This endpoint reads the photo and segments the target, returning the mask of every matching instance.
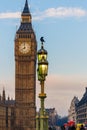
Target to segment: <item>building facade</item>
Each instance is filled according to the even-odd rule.
[[[82,99],[80,100],[77,106],[76,112],[77,114],[77,123],[83,123],[87,122],[87,88],[86,86],[85,93],[83,95]]]
[[[76,119],[76,109],[77,105],[79,102],[78,98],[75,96],[74,97],[71,102],[70,107],[68,111],[68,121],[74,121],[76,123],[77,122]]]
[[[14,43],[15,59],[15,99],[14,101],[9,99],[9,97],[6,101],[5,95],[5,91],[3,89],[3,93],[2,98],[0,95],[0,130],[35,130],[36,124],[35,118],[36,118],[36,98],[36,68],[37,44],[36,37],[34,31],[32,27],[32,18],[28,5],[28,1],[26,0],[25,3],[25,5],[23,11],[21,15],[21,21],[20,26],[17,31],[16,34]]]
[[[9,96],[7,100],[6,98],[5,91],[4,89],[2,95],[0,95],[0,130],[14,130],[12,129],[13,125],[12,127],[14,120],[13,121],[14,113],[13,115],[14,111],[13,113],[15,101],[12,99],[9,98]]]

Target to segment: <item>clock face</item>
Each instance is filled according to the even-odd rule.
[[[19,47],[19,51],[24,54],[28,53],[30,50],[30,45],[28,43],[24,42],[22,43],[21,43]]]

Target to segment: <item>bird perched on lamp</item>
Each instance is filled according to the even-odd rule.
[[[41,37],[40,40],[41,42],[45,42],[44,37]]]

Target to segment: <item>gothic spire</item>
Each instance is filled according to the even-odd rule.
[[[28,0],[26,0],[25,3],[25,5],[23,11],[21,15],[22,21],[22,23],[31,23],[32,16],[31,15],[28,5]]]
[[[28,5],[28,1],[26,0],[25,3],[24,9],[23,10],[22,15],[29,14],[30,14],[30,11]]]

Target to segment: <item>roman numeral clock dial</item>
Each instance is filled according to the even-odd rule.
[[[24,42],[20,44],[19,47],[19,51],[24,54],[26,54],[30,52],[30,45],[28,43]]]

